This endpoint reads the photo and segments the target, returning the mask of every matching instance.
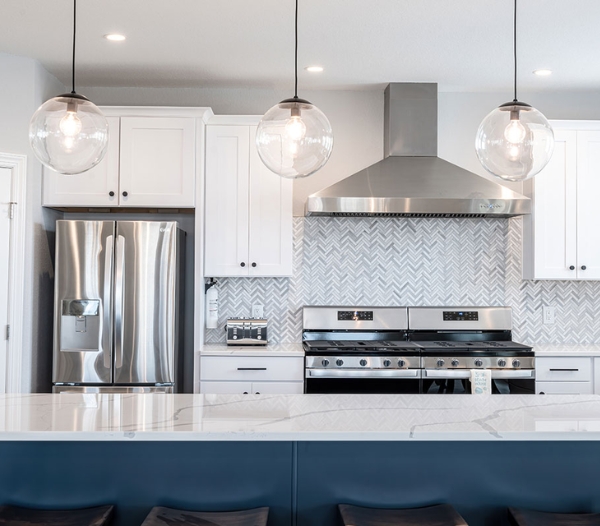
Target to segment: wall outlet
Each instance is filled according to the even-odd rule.
[[[255,318],[263,318],[264,314],[264,306],[261,304],[256,304],[252,306],[252,317]]]
[[[550,325],[555,323],[555,307],[549,306],[543,306],[543,322],[544,324],[548,324]]]

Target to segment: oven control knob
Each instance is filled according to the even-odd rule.
[[[518,359],[514,359],[512,363],[513,367],[517,368],[521,365],[519,360]]]
[[[337,360],[336,361],[337,366],[342,366],[344,362],[342,361],[344,360],[339,359]]]
[[[329,364],[330,363],[328,359],[323,359],[321,362],[322,366],[327,367]]]
[[[398,361],[398,366],[400,367],[404,367],[406,364],[405,360],[401,359],[399,360]]]
[[[389,367],[391,365],[391,361],[389,359],[385,359],[383,362],[384,367]]]
[[[364,367],[365,366],[367,365],[367,360],[363,359],[360,360],[360,365]]]
[[[476,359],[474,363],[476,365],[474,366],[480,367],[484,364],[483,363],[481,359]]]
[[[498,366],[501,367],[505,367],[506,365],[506,360],[502,359],[499,359],[498,362]]]
[[[438,367],[442,367],[444,364],[445,363],[443,359],[438,359],[437,361],[437,365]]]
[[[451,363],[453,365],[451,366],[457,367],[459,365],[459,361],[457,359],[453,359]]]

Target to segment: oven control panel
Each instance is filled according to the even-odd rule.
[[[337,319],[340,321],[373,321],[373,311],[337,311]]]
[[[478,311],[443,311],[443,321],[479,321],[479,315]]]

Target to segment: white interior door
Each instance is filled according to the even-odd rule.
[[[9,168],[0,167],[0,245],[4,250],[3,257],[0,258],[0,393],[4,393],[6,388],[6,369],[8,346],[8,328],[9,322],[8,313],[9,291],[9,274],[10,270],[9,266],[11,245],[11,212],[12,190],[12,181],[13,171]]]

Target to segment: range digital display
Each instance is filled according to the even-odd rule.
[[[479,320],[477,311],[443,311],[443,321],[477,321]]]
[[[373,311],[338,311],[338,321],[373,321]]]

